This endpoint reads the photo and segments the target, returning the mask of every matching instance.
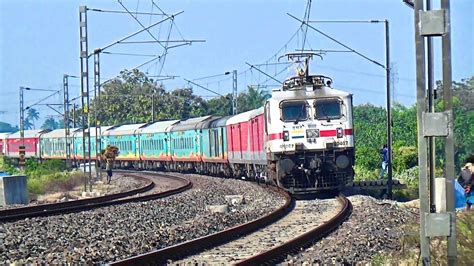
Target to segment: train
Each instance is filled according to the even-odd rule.
[[[285,80],[281,86],[272,90],[271,96],[261,108],[226,117],[206,116],[187,119],[100,127],[99,147],[103,149],[108,145],[118,146],[119,152],[115,162],[117,168],[154,169],[193,172],[219,176],[260,180],[273,183],[292,193],[310,193],[326,190],[339,190],[352,183],[354,175],[355,152],[352,110],[352,94],[345,91],[332,88],[333,79],[320,75],[309,75],[307,66],[305,71],[301,71],[296,75]],[[26,158],[53,159],[66,159],[64,129],[57,129],[52,131],[32,130],[25,131]],[[71,145],[71,160],[77,165],[84,162],[82,135],[84,130],[73,127],[70,131]],[[0,135],[0,146],[4,155],[18,159],[18,148],[20,143],[19,132],[9,135]],[[91,135],[91,156],[94,161],[96,154],[95,131],[93,127],[87,133]]]

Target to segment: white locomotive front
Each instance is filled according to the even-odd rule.
[[[299,75],[286,80],[281,88],[272,91],[272,96],[265,105],[265,114],[267,134],[266,147],[269,175],[278,185],[294,193],[314,192],[320,190],[337,190],[351,183],[354,175],[353,167],[355,159],[354,152],[354,141],[352,111],[352,94],[331,88],[332,79],[318,75],[307,75],[307,69]]]

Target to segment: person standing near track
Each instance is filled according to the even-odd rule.
[[[474,156],[470,156],[466,164],[462,169],[460,175],[459,175],[457,180],[459,184],[463,187],[465,195],[466,201],[466,209],[471,209],[471,207],[474,203],[474,164],[473,160]]]
[[[381,179],[384,178],[385,172],[387,172],[389,161],[388,147],[385,143],[380,151],[380,154],[382,158],[381,169],[380,177]]]
[[[106,166],[107,180],[107,184],[110,184],[112,176],[113,160],[114,159],[108,158],[106,160]]]
[[[119,153],[119,151],[117,147],[111,145],[107,145],[106,149],[102,152],[102,155],[106,162],[107,183],[108,184],[110,184],[112,175],[113,164],[114,164],[115,159]]]

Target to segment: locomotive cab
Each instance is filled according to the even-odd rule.
[[[265,105],[265,112],[267,140],[266,150],[268,165],[268,174],[277,184],[293,193],[302,193],[323,190],[338,190],[352,182],[354,174],[353,170],[354,160],[354,141],[352,115],[352,94],[331,88],[332,79],[319,75],[300,75],[286,80],[281,88],[272,91],[272,96]]]

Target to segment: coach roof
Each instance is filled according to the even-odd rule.
[[[211,116],[204,116],[202,117],[192,118],[182,121],[174,125],[167,129],[167,131],[175,132],[178,131],[193,130],[198,128],[201,123],[202,122],[207,120],[211,118]]]
[[[142,134],[159,133],[166,132],[166,129],[171,126],[180,121],[178,120],[171,120],[169,121],[162,121],[156,122],[145,127],[140,128],[138,132],[138,133]]]
[[[102,136],[108,130],[112,128],[112,126],[101,126],[100,128]],[[78,129],[80,130],[76,130],[73,135],[75,136],[73,137],[81,137],[83,136],[83,132],[82,129]],[[90,137],[94,137],[96,136],[96,132],[95,127],[91,127]],[[89,129],[87,128],[86,128],[85,132],[89,132]]]
[[[41,129],[43,130],[25,130],[24,133],[24,138],[35,138],[39,137],[42,133],[48,132],[51,130],[45,129],[47,130]],[[20,131],[18,131],[8,136],[7,139],[15,139],[20,138]]]
[[[65,136],[65,129],[55,129],[55,130],[45,133],[41,136],[43,139],[46,138],[64,138]],[[81,129],[77,128],[73,128],[71,129],[70,130],[70,136],[72,136],[74,132]]]
[[[135,134],[137,130],[146,125],[148,124],[144,123],[140,123],[138,124],[131,124],[119,126],[108,130],[104,133],[103,132],[103,136],[108,136],[127,135],[131,135]]]
[[[249,121],[253,112],[255,111],[255,109],[242,113],[238,114],[234,116],[233,116],[227,120],[226,125],[230,125],[239,123],[247,121]]]

